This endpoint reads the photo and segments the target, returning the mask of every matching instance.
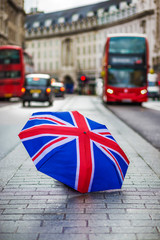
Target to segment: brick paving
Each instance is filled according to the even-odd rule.
[[[88,98],[84,96],[73,96],[61,110],[73,110],[73,103],[77,106],[77,110],[89,117],[107,125],[114,137],[126,153],[130,160],[130,164],[122,189],[114,191],[106,191],[93,193],[81,194],[59,182],[37,171],[21,143],[8,155],[0,161],[0,176],[3,181],[1,181],[0,198],[0,240],[48,240],[52,239],[65,240],[126,240],[160,240],[160,169],[160,152],[159,152],[122,122],[109,111],[102,106],[97,98],[93,97]],[[7,175],[9,165],[11,169]],[[81,103],[85,101],[85,106]],[[13,162],[16,161],[15,168]]]

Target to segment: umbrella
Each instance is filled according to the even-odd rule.
[[[120,189],[127,171],[129,163],[128,159],[109,131],[106,126],[85,117],[77,111],[72,111],[68,112],[41,112],[33,113],[29,120],[19,134],[19,137],[24,145],[36,167],[39,171],[48,175],[82,193],[88,192],[108,190],[111,189]]]

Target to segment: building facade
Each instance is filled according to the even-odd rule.
[[[25,16],[24,7],[24,0],[0,0],[0,45],[5,45],[9,44],[10,45],[17,45],[23,47],[24,47],[25,38],[24,25]]]
[[[39,13],[27,16],[25,24],[26,34],[26,47],[28,52],[33,56],[35,65],[35,71],[48,73],[58,78],[66,83],[73,83],[76,89],[81,75],[86,75],[88,80],[89,91],[94,90],[95,79],[100,77],[101,71],[101,63],[105,41],[108,34],[115,33],[141,33],[146,34],[149,42],[150,54],[150,68],[155,68],[155,70],[160,71],[159,67],[160,55],[160,0],[109,0],[100,3],[72,9],[51,13]]]

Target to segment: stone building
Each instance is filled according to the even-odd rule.
[[[153,36],[155,39],[154,49],[153,60],[153,66],[155,70],[155,71],[159,72],[160,75],[160,1],[158,0],[154,0],[155,6],[155,27],[153,31]]]
[[[0,45],[4,45],[8,44],[11,45],[16,45],[24,47],[25,34],[24,29],[25,12],[24,11],[24,0],[0,0]]]
[[[102,56],[107,34],[114,33],[145,33],[148,39],[150,50],[150,67],[153,68],[158,69],[160,57],[160,0],[110,0],[99,3],[67,10],[49,13],[40,13],[29,15],[26,18],[25,26],[26,32],[26,41],[27,51],[33,56],[35,65],[35,72],[45,72],[53,75],[66,83],[73,83],[75,88],[77,87],[79,79],[81,75],[86,75],[89,80],[88,85],[91,92],[94,89],[95,79],[100,77]]]

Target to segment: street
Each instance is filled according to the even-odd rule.
[[[32,103],[31,108],[22,108],[22,104],[20,102],[18,98],[13,99],[10,101],[1,101],[0,104],[1,113],[0,126],[1,137],[0,142],[1,150],[0,155],[0,159],[8,153],[19,143],[19,139],[17,136],[19,132],[23,126],[25,122],[33,112],[42,111],[65,111],[66,103],[70,104],[69,103],[73,97],[72,95],[68,95],[66,99],[56,98],[55,102],[53,107],[49,107],[44,103]],[[160,113],[160,103],[158,102],[148,101],[150,102],[145,103],[141,106],[124,104],[119,104],[105,105],[104,103],[105,108],[108,108],[116,115],[142,136],[148,141],[155,147],[160,151],[160,129],[159,125]],[[100,98],[98,98],[99,104],[102,104]]]
[[[112,105],[108,105],[108,108],[121,119],[142,136],[148,141],[155,147],[160,150],[160,123],[159,125],[160,119],[160,102],[155,102],[151,101],[147,103],[143,103],[142,106],[132,105],[116,104]],[[152,106],[155,106],[159,104],[159,110],[151,108],[148,108],[151,104],[152,102]],[[147,109],[146,107],[145,107],[143,106],[147,106]]]
[[[97,96],[87,96],[67,95],[64,99],[60,98],[55,100],[53,106],[48,107],[47,104],[34,103],[29,107],[23,108],[21,102],[5,103],[0,103],[0,132],[1,132],[0,145],[0,240],[22,239],[37,240],[53,239],[76,240],[104,240],[108,239],[125,240],[147,240],[160,239],[160,164],[159,121],[160,111],[138,106],[118,105],[105,106]],[[18,138],[18,134],[26,122],[33,112],[46,111],[69,111],[76,110],[91,119],[106,125],[130,160],[130,164],[121,190],[107,191],[83,194],[77,192],[57,181],[37,171],[23,146]]]

